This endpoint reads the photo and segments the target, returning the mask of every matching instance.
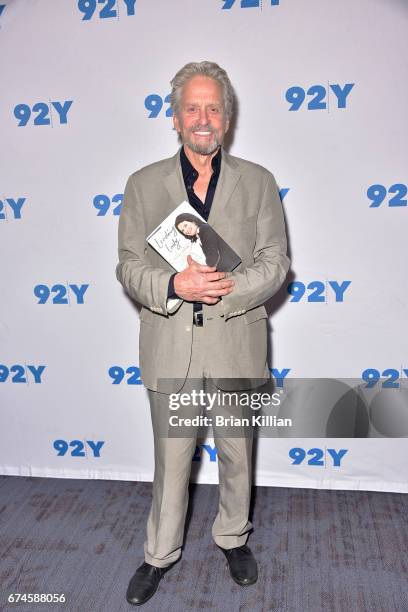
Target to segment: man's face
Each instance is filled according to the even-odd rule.
[[[180,134],[182,141],[191,151],[203,155],[212,154],[222,142],[225,134],[229,126],[229,122],[225,120],[223,93],[222,86],[214,79],[204,76],[195,76],[183,86],[178,113],[173,116],[174,127]]]
[[[193,236],[196,234],[198,225],[193,222],[185,220],[178,224],[178,229],[186,236]]]

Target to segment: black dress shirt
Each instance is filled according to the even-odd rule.
[[[198,171],[193,167],[185,153],[183,145],[180,151],[180,159],[183,177],[190,205],[207,221],[209,216],[221,168],[221,146],[211,162],[213,171],[208,187],[204,204],[194,191],[194,184],[199,175]],[[174,290],[174,278],[176,274],[175,272],[170,279],[168,289],[168,298],[176,298],[178,297]],[[198,302],[194,302],[194,312],[202,310],[202,303]]]

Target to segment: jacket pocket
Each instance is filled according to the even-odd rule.
[[[261,319],[265,319],[269,317],[268,316],[265,308],[263,305],[256,308],[250,310],[246,312],[243,316],[246,324],[249,324]]]

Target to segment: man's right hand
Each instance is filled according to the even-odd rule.
[[[234,280],[226,278],[226,273],[216,271],[216,267],[199,264],[188,254],[187,259],[188,267],[184,270],[176,274],[174,278],[174,288],[177,295],[184,300],[202,302],[208,304],[216,304],[222,296],[233,292]]]

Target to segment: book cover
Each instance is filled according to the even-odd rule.
[[[146,240],[176,271],[180,272],[187,267],[187,256],[190,255],[198,263],[211,266],[216,266],[217,270],[223,272],[232,271],[241,261],[240,257],[234,251],[219,235],[197,212],[188,202],[184,201],[150,233]]]

